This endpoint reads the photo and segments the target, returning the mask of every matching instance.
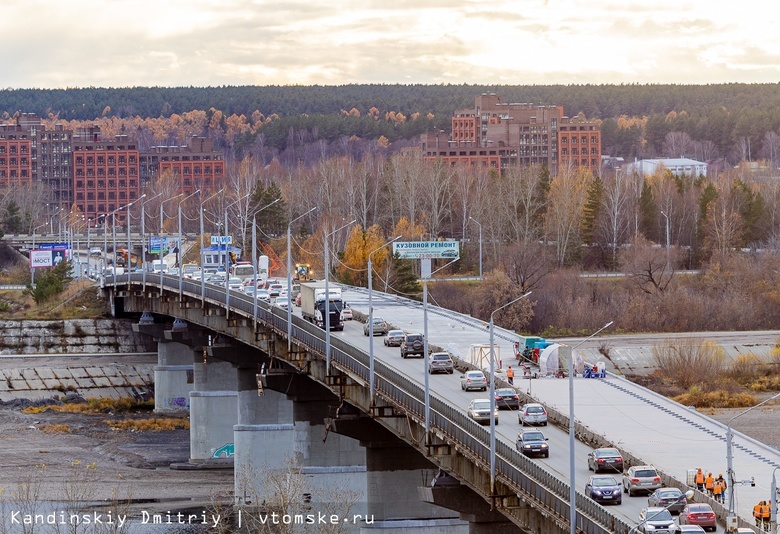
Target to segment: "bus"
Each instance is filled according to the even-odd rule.
[[[238,262],[230,267],[230,276],[240,278],[244,282],[253,278],[255,274],[253,266],[250,262]]]

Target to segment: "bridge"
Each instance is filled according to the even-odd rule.
[[[471,532],[569,532],[569,463],[568,428],[568,380],[546,379],[515,383],[524,401],[537,400],[547,405],[552,425],[543,428],[551,446],[550,459],[530,459],[516,452],[513,441],[519,427],[512,412],[502,412],[496,429],[495,484],[491,485],[489,431],[465,415],[469,399],[486,395],[462,392],[456,375],[431,375],[428,419],[425,411],[424,361],[400,358],[398,351],[373,340],[374,398],[370,395],[370,344],[358,322],[330,335],[330,369],[326,361],[326,333],[295,314],[289,326],[286,311],[232,292],[226,309],[225,289],[168,276],[147,276],[137,273],[106,278],[103,285],[115,315],[142,314],[137,328],[159,340],[159,364],[155,373],[157,411],[190,410],[192,463],[219,462],[223,451],[233,452],[236,505],[248,505],[262,499],[257,466],[280,463],[280,451],[294,450],[299,466],[323,485],[364,491],[367,500],[357,508],[388,528],[399,521],[417,520],[416,530],[452,530],[467,520]],[[694,466],[725,472],[725,427],[701,414],[676,404],[612,374],[605,379],[575,378],[576,468],[575,489],[582,489],[588,474],[585,459],[592,447],[616,445],[631,464],[653,463],[662,474],[664,484],[684,488],[687,469]],[[756,476],[756,487],[739,487],[738,515],[750,519],[753,504],[769,495],[767,471],[780,465],[778,452],[735,432],[735,471]],[[576,531],[591,533],[629,533],[647,499],[624,496],[622,506],[603,507],[576,491]],[[429,344],[462,356],[469,344],[488,341],[486,325],[476,319],[429,306]],[[422,304],[374,291],[374,313],[405,330],[422,330]],[[343,287],[343,295],[357,315],[367,312],[368,295],[364,289]],[[497,327],[495,336],[504,355],[510,354],[514,334]],[[432,484],[430,479],[440,468],[451,476]],[[721,505],[710,501],[723,520],[726,512]],[[708,497],[697,493],[696,500],[707,501]]]

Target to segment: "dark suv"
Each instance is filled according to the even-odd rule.
[[[410,355],[424,355],[424,336],[421,334],[406,334],[401,344],[400,349],[401,357],[405,358]]]

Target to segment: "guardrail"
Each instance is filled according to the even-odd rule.
[[[496,441],[496,477],[526,500],[535,502],[538,507],[561,518],[569,518],[569,485],[504,442]],[[490,463],[489,432],[485,427],[468,418],[466,414],[434,395],[430,395],[430,426],[460,449],[468,452],[483,469],[487,469]],[[424,390],[422,386],[381,362],[374,360],[375,391],[388,402],[405,411],[419,421],[424,421]],[[576,497],[578,528],[590,534],[624,534],[629,532],[631,526],[594,501],[577,492]],[[369,355],[340,338],[331,338],[331,362],[346,372],[367,383],[369,379]],[[292,335],[301,344],[311,350],[325,354],[325,331],[299,317],[293,316]],[[283,335],[287,335],[287,311],[264,302],[257,302],[257,320]],[[230,313],[239,312],[253,319],[255,310],[252,298],[235,292],[230,299]],[[104,285],[113,286],[143,282],[139,272],[105,278]],[[209,302],[224,305],[225,290],[206,285],[204,296]],[[201,284],[186,279],[182,284],[182,290],[192,298],[201,298]],[[163,288],[179,292],[178,278],[164,275]],[[147,285],[157,285],[159,277],[152,280],[147,277]]]

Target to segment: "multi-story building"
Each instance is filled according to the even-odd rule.
[[[30,132],[32,143],[32,181],[36,183],[42,183],[46,185],[50,193],[51,204],[67,210],[72,202],[72,147],[72,131],[65,129],[62,124],[56,124],[53,130],[46,130],[40,117],[34,114],[24,113],[19,116],[16,123],[23,129]]]
[[[452,128],[449,136],[444,132],[432,132],[421,136],[421,148],[426,159],[441,158],[446,164],[490,167],[500,171],[511,165],[545,164],[554,175],[562,164],[569,164],[598,172],[600,167],[601,138],[598,122],[586,120],[581,116],[574,118],[565,117],[562,106],[540,106],[524,103],[503,103],[498,95],[491,92],[475,97],[475,107],[456,111],[451,120]]]
[[[180,192],[188,195],[199,189],[206,191],[223,187],[226,173],[222,153],[216,150],[211,139],[195,136],[184,146],[159,146],[141,154],[137,144],[123,134],[111,139],[104,139],[98,126],[78,128],[75,132],[67,129],[61,124],[56,124],[53,129],[47,129],[42,119],[36,115],[24,113],[18,116],[12,123],[0,124],[0,192],[19,185],[34,183],[44,184],[47,188],[50,210],[59,209],[66,213],[75,204],[88,219],[110,213],[133,201],[164,172],[171,172],[178,182]],[[115,215],[117,223],[125,219],[126,214],[120,210]]]
[[[140,196],[139,169],[140,155],[136,144],[130,141],[126,135],[118,135],[112,140],[103,140],[100,135],[100,129],[96,126],[77,129],[73,136],[73,202],[89,219],[101,214],[110,213],[135,200]],[[124,220],[126,214],[118,211],[115,218],[116,221]]]
[[[29,131],[16,124],[2,124],[0,128],[0,191],[7,191],[16,185],[29,184],[32,179],[33,170],[32,163],[32,137]]]
[[[178,190],[185,195],[189,195],[200,189],[203,192],[215,190],[224,186],[225,176],[225,164],[222,154],[214,149],[213,140],[203,137],[192,137],[186,146],[162,146],[152,147],[149,152],[143,155],[142,172],[145,176],[158,177],[167,172],[171,173],[178,183]]]

